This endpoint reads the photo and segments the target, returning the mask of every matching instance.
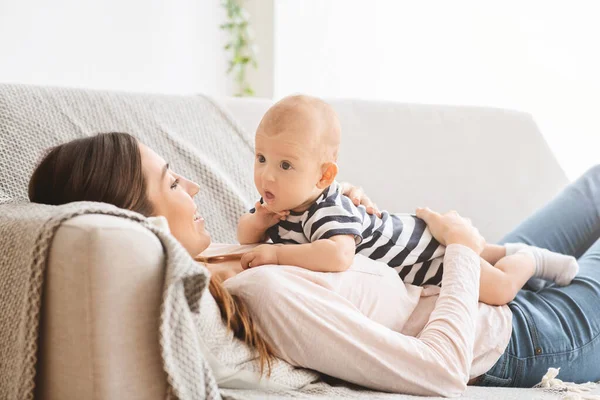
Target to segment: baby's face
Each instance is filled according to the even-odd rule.
[[[257,189],[265,202],[272,211],[278,212],[288,210],[303,211],[321,190],[316,187],[322,176],[320,155],[313,139],[314,135],[306,134],[306,132],[295,132],[294,126],[289,129],[273,134],[259,131],[256,136],[255,147],[254,181]]]

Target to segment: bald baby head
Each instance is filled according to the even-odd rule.
[[[320,99],[303,95],[288,96],[273,105],[264,116],[256,132],[255,145],[254,181],[257,189],[272,211],[279,212],[285,210],[302,212],[309,208],[323,191],[334,182],[338,172],[336,160],[340,143],[340,125],[336,114],[330,105]]]
[[[256,135],[281,136],[295,139],[304,145],[308,151],[319,154],[322,162],[336,162],[340,143],[341,130],[339,120],[336,113],[330,105],[319,98],[303,95],[292,95],[284,98],[271,107],[261,120]]]

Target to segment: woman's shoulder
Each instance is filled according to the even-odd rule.
[[[242,253],[246,252],[259,245],[259,244],[242,245],[238,244],[216,243],[211,243],[209,247],[201,253],[202,256],[207,257],[211,257],[219,255],[233,254],[238,253]]]

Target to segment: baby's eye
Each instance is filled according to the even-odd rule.
[[[172,189],[176,189],[180,182],[179,178],[175,179],[173,183],[172,183],[170,188]]]
[[[291,164],[289,162],[285,161],[284,160],[281,164],[281,168],[284,170],[288,170],[292,168]]]
[[[259,155],[258,154],[257,159],[259,163],[264,163],[266,160],[264,156],[263,155]]]

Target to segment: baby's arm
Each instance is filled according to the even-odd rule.
[[[256,215],[256,213],[246,213],[240,218],[237,229],[237,237],[240,244],[248,244],[264,242],[266,241],[266,231],[268,228],[261,225],[259,220]]]
[[[259,201],[255,205],[255,211],[244,214],[240,219],[238,223],[237,233],[237,237],[240,244],[249,244],[265,242],[267,238],[266,233],[267,229],[276,224],[282,219],[286,219],[289,212],[275,213],[269,210]]]
[[[329,199],[318,204],[308,213],[307,219],[302,222],[302,229],[306,238],[310,243],[297,245],[271,246],[267,245],[259,246],[243,256],[242,265],[245,269],[267,264],[293,265],[315,271],[326,272],[339,272],[347,270],[353,262],[357,244],[362,240],[362,224],[361,215],[347,198],[342,198],[339,202],[334,199]]]
[[[297,266],[314,271],[323,272],[341,272],[347,270],[354,260],[356,242],[353,235],[338,235],[325,239],[319,239],[312,243],[295,245],[262,245],[255,248],[243,256],[241,262],[244,269],[255,267],[267,264],[290,265]]]

